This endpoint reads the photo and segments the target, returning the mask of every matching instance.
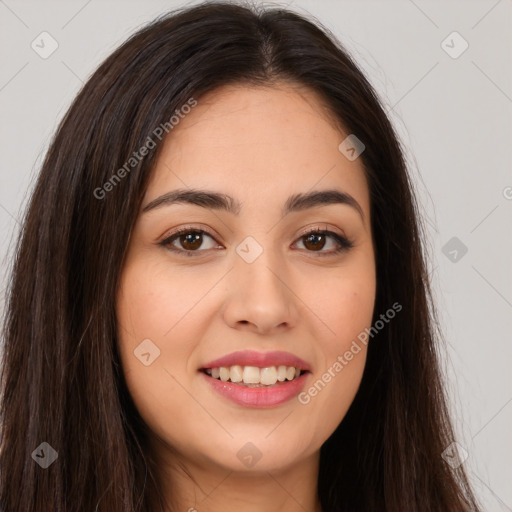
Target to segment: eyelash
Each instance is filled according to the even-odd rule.
[[[208,251],[210,249],[193,251],[184,249],[179,249],[171,245],[173,241],[182,235],[191,233],[198,234],[205,234],[211,238],[216,242],[215,237],[205,230],[191,227],[183,227],[173,233],[157,244],[175,253],[188,257],[193,257],[200,256],[202,252]],[[307,252],[316,253],[320,257],[332,256],[348,250],[354,247],[354,243],[349,239],[330,230],[316,228],[299,235],[298,241],[312,234],[317,234],[326,235],[334,239],[338,245],[336,249],[329,251],[309,251],[305,249]]]

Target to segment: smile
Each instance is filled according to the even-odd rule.
[[[260,368],[253,366],[248,366],[234,365],[230,367],[219,367],[204,369],[205,373],[215,379],[225,382],[230,382],[249,387],[258,387],[271,386],[296,379],[301,375],[302,371],[298,368],[283,365]]]
[[[238,351],[210,362],[200,368],[200,373],[213,390],[224,398],[237,405],[260,408],[280,405],[296,397],[304,387],[306,379],[311,372],[310,365],[300,358],[290,353],[278,351],[264,353],[253,351]]]

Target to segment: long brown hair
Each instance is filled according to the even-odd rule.
[[[208,3],[164,15],[139,31],[115,51],[88,80],[63,119],[50,146],[24,218],[10,282],[3,337],[4,349],[1,380],[0,506],[4,512],[92,512],[156,512],[163,509],[156,482],[156,467],[144,448],[148,432],[127,391],[117,350],[115,296],[128,240],[161,144],[133,163],[107,194],[97,193],[163,123],[191,99],[226,84],[270,85],[283,80],[309,87],[323,98],[333,117],[367,146],[362,157],[371,196],[371,221],[377,261],[376,313],[384,311],[397,301],[404,309],[368,344],[368,357],[361,385],[348,414],[320,450],[319,494],[324,512],[361,511],[458,512],[478,509],[463,468],[453,469],[440,456],[453,439],[436,353],[439,339],[426,271],[422,228],[400,144],[373,88],[339,42],[323,28],[288,10],[251,7],[221,3]],[[45,441],[58,453],[58,459],[45,470],[36,463],[32,453]]]

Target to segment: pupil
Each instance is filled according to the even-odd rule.
[[[313,245],[312,249],[322,249],[325,244],[325,239],[323,239],[324,244],[323,242],[319,247],[318,242],[325,236],[322,234],[309,234],[306,240],[306,247],[308,247],[308,244],[312,243]]]
[[[189,233],[181,237],[182,238],[181,242],[183,246],[187,249],[196,249],[200,247],[202,242],[201,239],[201,235],[196,233]]]

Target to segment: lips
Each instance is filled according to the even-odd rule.
[[[285,366],[298,368],[304,371],[311,371],[310,365],[299,357],[287,352],[277,351],[264,353],[252,351],[238,351],[209,362],[202,367],[201,370],[222,367],[230,367],[235,365],[246,366],[253,366],[261,368],[276,366]]]
[[[291,400],[299,395],[305,386],[306,380],[311,374],[308,372],[291,381],[285,382],[266,387],[245,387],[235,383],[221,381],[213,378],[204,373],[200,373],[212,390],[230,402],[248,408],[266,408],[278,406]]]
[[[310,372],[310,365],[299,357],[289,353],[276,351],[274,352],[262,353],[251,351],[239,351],[209,362],[199,370],[211,388],[225,398],[239,405],[258,408],[276,406],[288,401],[300,393]],[[253,384],[246,382],[260,382],[271,382],[271,384],[265,385],[261,383]],[[254,371],[258,374],[252,380]],[[239,373],[243,371],[243,379]],[[276,372],[279,368],[279,378]],[[286,378],[283,369],[287,371]]]

